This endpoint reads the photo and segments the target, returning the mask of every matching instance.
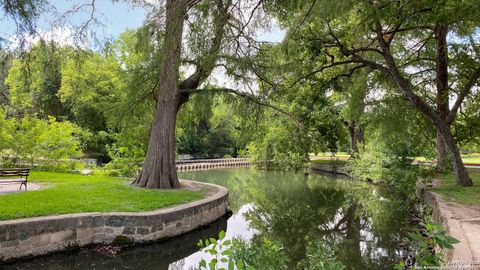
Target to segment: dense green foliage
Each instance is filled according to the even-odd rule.
[[[198,79],[192,90],[207,89],[191,95],[176,115],[176,154],[190,154],[193,158],[206,158],[247,156],[264,168],[300,169],[310,162],[310,153],[348,151],[352,158],[347,161],[347,170],[356,178],[390,185],[410,197],[413,193],[417,179],[427,171],[413,163],[418,156],[432,161],[438,133],[451,156],[459,157],[454,164],[458,184],[462,184],[458,168],[463,168],[458,147],[465,151],[478,151],[480,146],[479,44],[480,6],[478,0],[320,1],[267,0],[258,2],[246,24],[242,26],[243,11],[231,7],[232,13],[220,17],[223,0],[215,8],[210,1],[196,1],[189,9],[188,28],[178,36],[184,37],[181,56],[182,68],[180,81],[188,77],[187,66],[194,69]],[[52,41],[41,40],[22,52],[0,51],[0,163],[5,166],[38,165],[43,167],[60,166],[70,170],[67,160],[83,157],[95,157],[108,164],[106,168],[119,175],[137,175],[146,155],[155,108],[160,101],[158,78],[169,67],[160,65],[170,52],[164,29],[168,23],[155,21],[162,9],[151,11],[144,25],[138,29],[128,30],[98,51],[59,45]],[[266,269],[279,269],[289,263],[285,258],[302,259],[301,267],[307,269],[342,268],[320,244],[311,245],[305,240],[292,238],[303,233],[297,228],[288,228],[288,235],[270,235],[273,243],[263,239],[252,243],[231,242],[238,270],[251,265]],[[314,227],[338,212],[299,214],[290,208],[291,192],[305,192],[315,188],[315,183],[307,183],[296,190],[290,190],[288,184],[279,181],[277,189],[271,190],[258,183],[248,183],[247,191],[256,194],[257,212],[248,216],[264,235],[271,233],[261,222],[268,220],[273,227],[302,222],[300,227]],[[368,194],[360,187],[357,194],[344,194],[339,187],[329,187],[332,193],[325,197],[307,196],[299,204],[312,205],[329,202],[356,223],[355,215],[359,210],[369,216],[384,215],[363,200]],[[34,22],[46,1],[0,1],[4,13],[20,24],[20,32],[34,29]],[[216,66],[224,68],[227,78],[236,82],[251,82],[248,77],[253,74],[255,79],[250,92],[234,89],[223,89],[206,81]],[[477,187],[466,191],[455,188],[450,176],[445,176],[443,185],[435,190],[464,203],[474,203]],[[255,40],[256,32],[269,23],[269,16],[287,33],[282,43],[259,42]],[[362,207],[344,208],[344,201],[354,201]],[[89,196],[106,196],[104,189],[94,186],[103,193]],[[88,206],[82,205],[71,209],[81,211]],[[430,249],[419,241],[418,249]],[[58,184],[49,191],[54,192],[63,186]],[[283,247],[278,246],[275,241],[289,243]],[[436,258],[419,258],[434,263]],[[306,251],[307,258],[298,258]],[[465,172],[462,179],[469,180]]]
[[[202,249],[202,251],[214,257],[208,261],[203,259],[199,263],[198,270],[208,270],[225,269],[232,270],[236,269],[241,270],[248,270],[263,269],[267,270],[288,269],[288,264],[289,260],[282,247],[266,239],[257,239],[257,241],[249,242],[238,239],[225,239],[225,233],[221,231],[217,239],[211,238],[205,240],[200,240],[198,244]],[[293,269],[314,270],[341,270],[345,268],[336,258],[331,249],[327,246],[322,245],[320,241],[315,244],[308,245],[306,258],[297,264]]]
[[[471,12],[476,2],[437,1],[423,0],[416,3],[405,1],[384,4],[347,1],[336,3],[325,1],[275,1],[261,3],[265,13],[252,14],[252,29],[267,25],[271,16],[287,33],[282,43],[258,43],[251,39],[254,48],[241,56],[232,54],[228,33],[220,51],[225,54],[218,59],[218,66],[224,68],[227,78],[237,83],[247,82],[248,73],[255,74],[257,87],[251,94],[239,93],[237,89],[225,91],[200,91],[190,96],[177,115],[177,153],[199,158],[247,156],[262,166],[283,169],[300,169],[309,162],[309,153],[346,151],[358,158],[349,161],[350,172],[359,178],[383,181],[405,190],[412,190],[418,171],[410,165],[415,156],[434,157],[435,127],[405,99],[395,80],[378,65],[391,68],[377,45],[372,30],[381,25],[383,31],[398,31],[393,26],[400,25],[400,31],[385,37],[401,75],[407,78],[413,92],[429,106],[434,107],[440,98],[434,90],[438,80],[433,59],[438,56],[433,30],[444,24],[450,36],[448,40],[449,79],[458,96],[460,86],[466,85],[476,67],[478,16]],[[58,45],[51,41],[42,40],[20,53],[2,52],[2,68],[0,90],[0,100],[8,119],[37,118],[47,121],[52,117],[59,123],[69,121],[91,136],[84,136],[84,156],[99,158],[118,174],[133,175],[137,173],[145,157],[157,96],[165,29],[149,17],[141,28],[126,31],[98,51]],[[194,5],[189,28],[185,30],[183,65],[199,66],[210,61],[210,37],[216,35],[210,19],[216,17],[209,1]],[[466,94],[461,112],[451,124],[455,140],[465,150],[478,150],[478,91]],[[45,2],[27,1],[19,6],[3,5],[7,15],[34,20]],[[201,85],[206,89],[222,89],[206,82]],[[182,72],[179,79],[185,79],[189,72]],[[154,15],[160,10],[151,10],[150,16]],[[457,14],[465,14],[460,21]],[[423,11],[425,16],[416,16]]]
[[[402,261],[394,267],[397,269],[415,269],[423,267],[440,267],[445,263],[444,254],[438,250],[449,250],[453,249],[453,245],[459,243],[458,239],[452,237],[447,234],[442,224],[435,223],[429,218],[424,225],[423,231],[421,233],[418,229],[410,234],[409,239],[409,244],[414,254],[414,263]]]
[[[5,80],[5,84],[9,87],[9,97],[12,108],[17,115],[34,114],[38,114],[42,117],[50,116],[59,116],[63,114],[64,110],[57,94],[61,84],[60,63],[64,50],[60,51],[53,42],[47,43],[42,40],[29,51],[25,53],[18,59],[13,60],[12,67],[8,70],[8,75]]]
[[[30,192],[7,194],[0,196],[0,204],[9,206],[0,208],[0,220],[5,220],[41,216],[87,212],[137,212],[153,210],[165,207],[197,200],[203,197],[203,191],[176,190],[172,191],[156,190],[145,190],[128,185],[128,180],[104,176],[86,176],[66,173],[44,172],[32,172],[29,181],[47,188]]]
[[[360,150],[358,158],[350,160],[348,164],[348,168],[351,174],[359,178],[372,180],[375,182],[381,182],[385,181],[399,190],[407,194],[414,194],[417,178],[422,172],[423,169],[412,163],[417,156],[429,157],[434,155],[433,149],[434,147],[433,142],[434,134],[433,129],[424,128],[429,126],[421,116],[402,99],[394,96],[389,99],[388,104],[380,104],[370,112],[365,113],[365,117],[369,123],[365,131],[366,139],[364,146]],[[401,113],[404,117],[398,117]]]
[[[7,166],[16,166],[25,164],[38,166],[46,168],[54,166],[64,167],[66,169],[75,169],[68,166],[74,166],[75,162],[69,162],[68,159],[81,157],[83,148],[83,141],[90,135],[83,131],[76,125],[67,121],[63,122],[58,122],[52,117],[44,120],[31,116],[26,116],[22,118],[7,118],[2,110],[0,110],[0,165]]]
[[[97,52],[66,46],[61,47],[53,42],[41,40],[30,49],[13,58],[6,52],[3,56],[2,75],[5,79],[1,86],[0,104],[3,108],[2,119],[21,122],[24,118],[30,121],[59,122],[53,129],[66,122],[73,123],[77,129],[74,133],[82,133],[82,147],[77,147],[77,153],[70,154],[69,158],[85,156],[99,158],[101,163],[113,160],[108,168],[117,170],[116,174],[127,175],[134,175],[145,157],[155,103],[152,90],[156,87],[155,82],[159,69],[157,61],[161,56],[155,37],[149,34],[153,26],[146,26],[136,30],[128,30],[101,52]],[[199,158],[234,156],[245,153],[245,142],[239,143],[240,116],[235,112],[235,107],[228,104],[232,102],[230,95],[216,95],[208,93],[191,96],[191,101],[182,108],[178,116],[177,137],[177,152]],[[50,159],[54,156],[41,156],[45,153],[29,149],[42,159]],[[1,145],[8,145],[12,141],[4,140]],[[56,158],[68,158],[57,154]],[[4,133],[14,134],[6,129]],[[58,141],[59,147],[63,143]]]

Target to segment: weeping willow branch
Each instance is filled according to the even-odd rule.
[[[189,95],[202,92],[207,92],[230,93],[247,100],[262,106],[270,108],[283,114],[297,121],[299,120],[293,115],[289,112],[282,109],[277,106],[272,104],[265,101],[259,96],[249,93],[245,92],[241,92],[237,90],[229,88],[221,87],[223,88],[212,88],[183,89],[179,90],[183,94],[187,94]]]

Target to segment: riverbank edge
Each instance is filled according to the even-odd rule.
[[[453,245],[453,249],[440,250],[445,256],[445,260],[451,265],[461,264],[475,261],[479,258],[475,258],[474,253],[470,246],[470,242],[468,239],[462,226],[462,222],[469,222],[473,220],[457,219],[451,211],[447,203],[442,197],[442,196],[423,187],[419,187],[417,190],[417,197],[423,201],[426,204],[432,208],[432,219],[437,222],[441,223],[445,227],[447,234],[455,238],[460,241],[458,244]],[[465,270],[470,268],[461,268]]]
[[[193,184],[212,190],[208,196],[200,200],[188,203],[146,212],[115,212],[101,213],[97,212],[60,215],[0,221],[0,259],[2,263],[29,257],[44,255],[61,251],[76,249],[94,244],[141,243],[170,238],[186,233],[212,222],[226,215],[228,210],[228,189],[218,185],[193,181],[181,180],[181,182]]]
[[[344,176],[348,177],[352,177],[346,172],[345,168],[345,164],[327,163],[310,163],[309,167],[312,170],[319,172],[327,173],[331,174]]]

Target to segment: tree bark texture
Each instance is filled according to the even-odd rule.
[[[436,166],[438,171],[440,172],[444,172],[452,168],[450,163],[449,165],[449,160],[448,153],[447,149],[440,131],[439,131],[437,127],[436,136],[436,159],[437,163]]]
[[[179,71],[182,41],[183,26],[189,0],[167,0],[166,7],[166,27],[163,51],[164,55],[159,78],[159,88],[156,109],[150,135],[150,139],[147,154],[140,174],[132,184],[142,187],[157,189],[178,188],[180,184],[177,176],[175,162],[175,135],[176,115],[178,110],[181,105],[180,99],[179,82]]]
[[[442,120],[446,121],[449,113],[449,100],[448,77],[448,49],[447,42],[448,26],[441,24],[437,24],[434,29],[436,42],[436,48],[437,52],[436,57],[436,85],[437,89],[436,100],[436,108],[438,114]],[[448,152],[440,132],[437,127],[436,145],[437,163],[437,169],[440,171],[446,171],[450,166],[448,164],[449,160],[448,156]]]
[[[364,130],[362,126],[358,123],[356,121],[352,121],[349,125],[348,127],[350,135],[351,145],[351,154],[354,156],[359,153],[359,145],[363,144],[364,142]]]
[[[448,152],[452,157],[452,164],[455,175],[457,180],[457,184],[461,186],[468,187],[473,186],[473,182],[469,177],[466,169],[462,160],[459,149],[455,140],[451,132],[451,128],[446,122],[441,122],[436,125],[442,137]]]

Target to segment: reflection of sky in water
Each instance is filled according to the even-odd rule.
[[[227,224],[227,228],[226,235],[225,239],[230,239],[234,238],[246,240],[248,241],[251,240],[257,231],[249,226],[249,222],[245,219],[244,214],[253,209],[254,208],[252,204],[246,204],[241,206],[237,213],[235,213],[228,219]],[[202,251],[194,253],[187,257],[176,262],[170,264],[168,269],[172,270],[195,269],[198,265],[201,259],[205,259],[207,262],[214,257],[213,256]]]

